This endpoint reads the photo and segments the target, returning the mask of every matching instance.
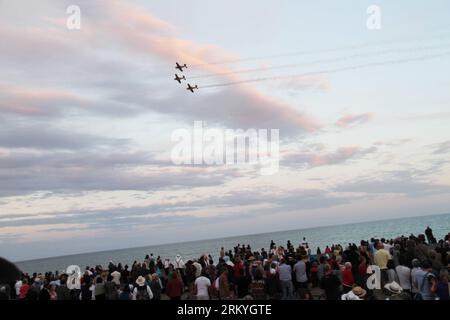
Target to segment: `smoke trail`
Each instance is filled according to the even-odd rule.
[[[301,74],[290,75],[284,76],[279,76],[260,78],[237,81],[225,83],[207,85],[203,86],[199,86],[199,89],[203,89],[220,87],[231,86],[248,83],[268,81],[271,80],[280,80],[284,79],[297,78],[314,75],[334,73],[351,70],[355,70],[360,69],[371,67],[388,65],[395,64],[400,64],[417,61],[422,61],[437,58],[444,56],[450,55],[450,50],[442,53],[433,55],[426,55],[408,59],[403,59],[389,60],[380,62],[376,62],[363,64],[332,69],[315,71]]]
[[[261,60],[294,56],[307,55],[340,51],[360,49],[381,45],[388,44],[396,44],[403,43],[412,42],[424,39],[439,39],[446,38],[450,36],[450,31],[446,30],[440,34],[435,36],[430,37],[428,36],[412,38],[406,38],[392,39],[383,41],[362,43],[350,46],[321,49],[310,50],[296,51],[256,57],[252,57],[246,58],[225,60],[206,63],[189,65],[192,68],[201,67],[211,65],[232,64],[242,62],[256,61]]]
[[[239,70],[223,73],[190,76],[189,79],[198,79],[216,77],[224,76],[257,72],[263,72],[282,69],[293,68],[301,66],[305,66],[317,64],[321,63],[338,62],[356,58],[361,58],[378,56],[392,53],[411,52],[415,52],[431,50],[436,49],[447,49],[450,45],[443,46],[442,44],[438,44],[440,45],[407,48],[386,50],[382,50],[369,53],[361,53],[348,56],[333,58],[316,60],[308,62],[292,64],[288,64],[264,68],[255,68]]]

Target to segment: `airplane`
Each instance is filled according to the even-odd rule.
[[[186,64],[182,65],[181,65],[177,62],[176,61],[176,66],[175,68],[179,70],[181,71],[179,72],[183,72],[183,68],[188,68]]]
[[[195,92],[193,91],[197,89],[198,91],[198,85],[192,86],[189,84],[188,83],[188,87],[186,89],[192,92],[193,93]]]
[[[186,80],[186,77],[185,76],[181,76],[181,77],[176,74],[175,73],[175,77],[174,80],[179,82],[181,85],[181,80]]]

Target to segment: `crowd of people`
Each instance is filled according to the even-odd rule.
[[[238,245],[230,250],[221,249],[216,263],[210,254],[184,262],[180,254],[172,261],[148,254],[142,262],[135,261],[131,266],[110,262],[108,266],[85,267],[84,272],[65,273],[25,274],[14,283],[0,284],[0,298],[26,300],[159,300],[163,299],[178,300],[208,300],[212,299],[229,300],[239,299],[248,300],[292,299],[307,300],[313,299],[342,300],[449,300],[450,233],[439,241],[434,238],[432,230],[428,227],[423,235],[403,237],[392,239],[373,239],[361,241],[359,245],[351,243],[344,247],[338,244],[327,246],[312,253],[306,239],[295,247],[289,240],[284,247],[271,241],[269,248],[255,251],[248,245]],[[380,277],[372,282],[379,286],[368,285],[373,277]]]

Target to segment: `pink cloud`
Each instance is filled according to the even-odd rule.
[[[374,118],[374,114],[372,113],[360,113],[358,114],[351,114],[345,115],[339,119],[336,123],[337,126],[342,127],[346,127],[355,126],[361,124],[366,123],[370,121]]]

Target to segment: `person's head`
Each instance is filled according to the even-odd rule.
[[[420,261],[418,259],[414,259],[413,258],[412,263],[413,268],[419,268],[420,266]]]
[[[331,273],[332,270],[330,265],[329,264],[325,264],[324,268],[324,272],[327,273]]]
[[[421,265],[421,268],[426,271],[431,271],[432,269],[432,265],[431,261],[427,260],[424,260]]]
[[[384,246],[383,241],[382,243],[381,241],[376,244],[376,249],[379,250],[384,248]]]
[[[351,269],[352,267],[352,266],[351,262],[346,262],[345,265],[346,270],[347,269]]]
[[[324,264],[326,261],[326,257],[325,256],[321,256],[319,259],[320,264]]]

